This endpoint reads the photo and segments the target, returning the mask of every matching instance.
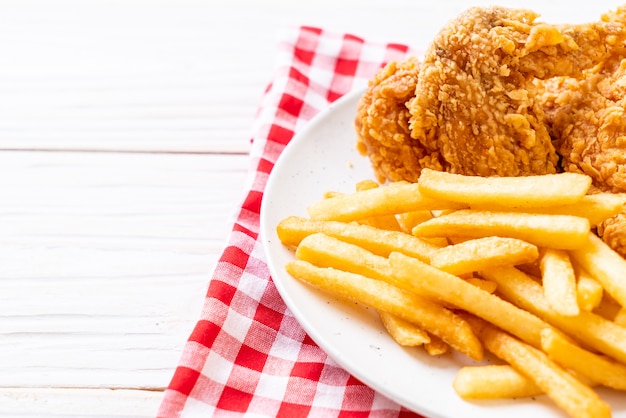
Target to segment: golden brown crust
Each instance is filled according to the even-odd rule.
[[[615,31],[609,23],[581,26],[557,26],[535,22],[537,15],[531,11],[492,7],[469,9],[448,25],[440,32],[425,57],[414,97],[408,106],[411,113],[412,137],[418,139],[430,151],[438,150],[450,167],[450,171],[468,175],[499,176],[553,173],[558,170],[558,159],[546,126],[546,118],[541,102],[537,100],[538,90],[534,79],[563,75],[580,75],[582,70],[598,63],[609,55],[605,45],[607,36]]]
[[[361,154],[368,155],[378,179],[383,182],[387,180],[396,181],[401,180],[416,181],[423,167],[442,169],[436,157],[427,153],[421,144],[410,137],[409,120],[410,116],[405,104],[414,95],[420,66],[416,57],[410,57],[404,61],[391,62],[379,71],[369,85],[359,103],[354,124],[357,132],[357,148]]]
[[[626,19],[626,9],[620,8],[603,16],[601,21],[582,25],[551,25],[537,21],[537,15],[532,11],[490,7],[470,9],[442,29],[427,52],[421,66],[415,58],[391,63],[378,72],[360,101],[355,122],[358,150],[369,157],[379,181],[416,180],[424,167],[470,175],[493,176],[514,176],[572,171],[591,175],[596,191],[626,192]],[[598,232],[613,248],[626,255],[626,212],[600,225]]]

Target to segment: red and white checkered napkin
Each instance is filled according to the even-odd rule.
[[[287,29],[280,39],[276,72],[263,98],[254,128],[251,171],[245,196],[228,243],[211,278],[201,317],[190,336],[159,411],[161,417],[229,416],[272,417],[378,417],[417,416],[364,385],[336,364],[305,333],[281,299],[270,276],[259,236],[259,220],[261,199],[268,176],[280,153],[298,130],[318,112],[352,89],[365,86],[379,68],[388,61],[402,58],[410,52],[408,46],[368,42],[355,36],[330,33],[311,27]]]

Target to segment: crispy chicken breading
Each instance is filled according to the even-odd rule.
[[[623,26],[606,22],[576,26],[557,26],[536,22],[537,15],[531,11],[492,7],[470,9],[449,24],[437,36],[425,57],[413,100],[408,105],[411,115],[411,135],[430,151],[438,151],[450,166],[450,171],[471,175],[489,176],[493,175],[506,176],[553,173],[558,169],[558,158],[546,127],[544,110],[537,99],[538,91],[534,79],[568,75],[574,76],[606,59],[610,52],[606,39],[623,33]]]
[[[389,64],[376,75],[360,101],[355,122],[358,150],[369,157],[379,181],[416,181],[423,167],[469,175],[492,176],[514,176],[571,171],[582,172],[592,177],[595,190],[626,193],[626,26],[626,9],[605,14],[599,22],[575,25],[551,25],[537,21],[538,15],[531,11],[494,7],[469,9],[443,28],[430,46],[421,64],[414,58]],[[599,226],[598,231],[606,242],[626,256],[626,212]]]
[[[542,104],[546,111],[548,124],[558,152],[562,157],[563,170],[585,173],[593,179],[594,186],[602,191],[619,192],[626,192],[626,79],[626,51],[623,40],[613,48],[613,54],[579,78],[563,77],[553,78],[542,83],[544,90],[542,98]],[[619,22],[624,16],[621,9],[605,17],[608,21]]]
[[[355,120],[355,126],[357,133],[357,148],[361,154],[369,156],[376,175],[380,181],[388,180],[393,181],[404,180],[416,182],[422,167],[443,170],[436,153],[428,153],[421,144],[410,136],[409,120],[410,115],[405,103],[414,96],[418,73],[420,66],[416,57],[410,57],[402,62],[390,62],[370,81],[369,86],[359,103]]]
[[[369,156],[379,179],[416,181],[422,167],[426,167],[473,175],[521,175],[551,173],[558,171],[558,159],[546,126],[544,110],[537,99],[538,91],[535,79],[557,76],[579,76],[582,71],[606,60],[612,51],[610,45],[623,37],[624,28],[620,23],[604,21],[586,25],[558,26],[537,22],[535,12],[498,7],[471,8],[443,28],[430,47],[421,66],[414,57],[405,62],[391,63],[376,75],[360,102],[355,123],[358,135],[358,150]]]
[[[543,90],[542,101],[548,118],[547,122],[557,150],[561,156],[563,169],[567,171],[580,172],[589,175],[593,180],[593,186],[598,191],[618,193],[626,191],[626,49],[622,39],[616,38],[612,48],[612,55],[595,67],[587,71],[580,78],[560,77],[547,80],[542,83]],[[598,232],[607,243],[622,255],[626,255],[626,212],[604,222],[598,227]],[[621,8],[602,17],[604,21],[621,24],[626,23],[626,9]]]

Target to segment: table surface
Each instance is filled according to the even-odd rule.
[[[0,1],[0,270],[0,416],[154,416],[180,356],[184,344],[200,312],[211,271],[226,242],[247,176],[252,122],[264,88],[272,76],[276,36],[281,26],[305,24],[376,40],[409,43],[422,51],[444,23],[469,6],[492,4],[532,8],[550,22],[576,22],[594,19],[622,2],[610,1],[571,5],[571,1],[511,1],[321,0],[300,2],[285,0],[118,0],[114,1],[6,0]]]

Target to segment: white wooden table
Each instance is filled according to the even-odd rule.
[[[380,40],[402,42],[424,49],[442,24],[469,6],[491,1],[346,0],[293,1],[289,0],[168,0],[20,1],[0,0],[0,416],[154,416],[186,340],[200,312],[210,272],[227,239],[246,179],[250,132],[257,105],[272,74],[276,31],[281,25],[306,24]],[[570,1],[498,1],[502,5],[531,7],[549,21],[585,21],[620,3],[615,1],[573,6]]]

